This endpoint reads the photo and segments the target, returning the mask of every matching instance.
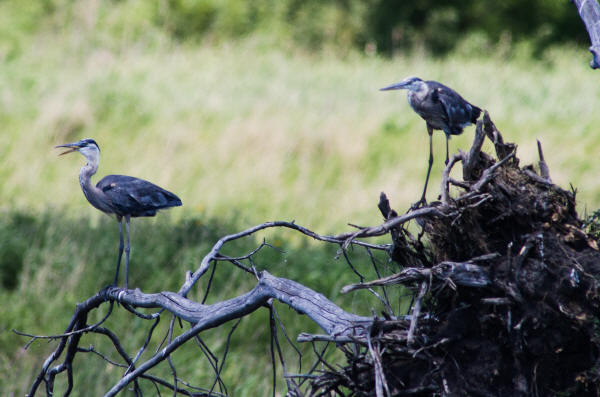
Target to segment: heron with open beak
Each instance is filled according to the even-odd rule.
[[[120,240],[117,267],[114,282],[117,286],[119,270],[123,252],[125,251],[126,261],[125,288],[128,288],[129,261],[130,247],[130,217],[152,217],[161,209],[182,205],[181,200],[174,194],[160,187],[142,179],[123,175],[109,175],[104,177],[94,186],[91,181],[91,177],[97,172],[100,156],[100,149],[95,140],[87,138],[76,142],[59,145],[55,148],[68,148],[62,155],[74,152],[78,152],[86,158],[87,162],[81,169],[79,175],[79,180],[83,193],[90,204],[102,212],[115,215],[119,225]],[[126,245],[124,245],[122,221],[125,218],[126,234]]]

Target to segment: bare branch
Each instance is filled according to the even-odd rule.
[[[476,177],[474,174],[474,170],[476,165],[479,161],[480,152],[485,139],[486,134],[483,129],[483,121],[481,119],[477,121],[475,134],[472,146],[467,154],[463,156],[463,180],[468,181],[472,180]]]
[[[133,360],[129,360],[128,356],[127,359],[128,363],[129,361],[129,366],[126,372],[124,373],[126,373],[133,369],[135,364],[147,347],[151,339],[153,333],[155,329],[158,325],[160,321],[160,317],[156,317],[154,324],[153,324],[148,332],[148,335],[144,343],[136,355]]]
[[[333,336],[322,334],[314,334],[300,333],[297,338],[297,342],[314,342],[319,341],[324,342],[345,343],[358,342],[357,339],[350,336]]]
[[[427,292],[429,280],[422,281],[419,293],[416,299],[411,318],[411,321],[407,338],[407,344],[412,345],[414,341],[414,336],[417,324],[420,314],[421,310],[421,306],[422,300]]]
[[[308,229],[298,225],[293,222],[280,221],[266,222],[240,232],[222,237],[213,247],[209,253],[203,258],[199,267],[195,272],[188,275],[185,282],[178,292],[184,298],[193,286],[202,276],[208,269],[210,261],[217,258],[220,250],[225,243],[253,234],[261,230],[274,227],[283,227],[295,230],[308,236],[321,241],[339,244],[345,243],[345,238],[329,236],[322,236],[315,233]],[[351,243],[375,249],[386,249],[379,245],[357,241]]]
[[[26,345],[28,346],[32,343],[37,339],[58,339],[68,337],[73,335],[78,334],[84,333],[92,331],[97,327],[101,325],[110,316],[115,302],[111,302],[109,308],[106,315],[102,319],[96,323],[87,327],[73,331],[55,335],[35,335],[26,333],[16,330],[11,330],[16,334],[22,336],[27,336],[33,339]]]
[[[46,386],[47,392],[51,394],[53,377],[57,369],[50,370],[50,365],[59,358],[71,337],[65,337],[60,339],[59,345],[49,357],[45,361],[40,372],[32,384],[28,394],[25,396],[32,397],[42,381],[46,382]],[[72,317],[70,322],[65,330],[65,334],[69,334],[73,330],[77,331],[79,329],[75,326],[80,323],[80,317],[86,309],[85,313],[90,310],[99,306],[102,302],[96,295],[82,304],[78,304],[76,308],[75,313]],[[48,374],[49,378],[45,379]]]
[[[367,339],[368,347],[371,358],[373,362],[373,366],[375,381],[375,389],[377,397],[384,397],[384,391],[386,396],[390,396],[390,391],[385,377],[384,370],[381,358],[381,353],[378,345],[373,346],[373,344],[370,335],[367,335]]]
[[[483,186],[489,182],[492,178],[495,171],[510,159],[515,157],[516,152],[514,150],[501,160],[485,170],[482,175],[478,182],[474,184],[470,189],[475,192],[479,192]]]
[[[596,0],[573,0],[573,2],[576,6],[581,19],[584,23],[589,36],[591,43],[589,50],[592,54],[592,59],[590,62],[590,66],[592,69],[596,69],[600,68],[600,6]]]
[[[346,286],[341,289],[341,293],[346,293],[360,289],[370,288],[376,286],[383,286],[403,283],[404,284],[415,281],[426,280],[433,276],[441,280],[450,279],[456,284],[465,286],[474,287],[487,286],[491,281],[489,271],[481,266],[475,265],[472,261],[464,262],[455,262],[445,261],[431,268],[407,268],[396,274],[376,280],[364,283],[353,284]]]
[[[356,232],[337,235],[333,238],[350,243],[360,243],[355,241],[355,238],[380,236],[388,233],[390,230],[411,220],[420,217],[434,216],[441,217],[447,215],[435,207],[423,207],[403,215],[394,217],[379,225],[365,228]]]
[[[126,365],[116,362],[112,360],[108,357],[102,353],[96,350],[93,345],[91,345],[87,348],[78,347],[78,351],[81,352],[88,353],[92,353],[98,356],[105,361],[114,366],[125,368],[127,367]]]
[[[161,351],[122,378],[105,396],[113,396],[125,387],[131,381],[166,358],[178,347],[203,330],[215,327],[232,319],[241,317],[263,306],[269,299],[274,298],[307,315],[329,334],[334,335],[363,335],[373,319],[367,317],[361,317],[344,311],[323,296],[296,282],[271,276],[268,272],[264,271],[260,273],[259,284],[251,291],[238,297],[211,305],[203,305],[186,299],[177,294],[166,292],[155,294],[145,294],[138,290],[124,290],[113,286],[106,289],[106,298],[116,300],[136,306],[149,308],[160,307],[170,311],[179,317],[194,324],[191,328],[168,343]]]
[[[222,381],[221,376],[226,360],[230,345],[232,335],[240,324],[242,318],[240,317],[234,324],[230,330],[227,337],[225,345],[225,351],[224,351],[220,366],[216,369],[216,375],[214,383],[211,387],[210,392],[212,392],[217,384],[218,383],[223,390],[227,393],[227,389],[224,382]]]
[[[449,202],[450,197],[449,192],[449,182],[450,178],[449,175],[452,168],[456,162],[460,161],[464,161],[464,155],[462,152],[458,154],[453,154],[449,162],[444,169],[442,174],[441,193],[441,200],[442,204],[447,206]]]
[[[516,147],[513,143],[504,143],[502,136],[500,132],[492,121],[486,109],[483,116],[483,129],[487,136],[493,143],[495,148],[496,154],[498,159],[502,159],[509,155],[510,153],[515,151]]]

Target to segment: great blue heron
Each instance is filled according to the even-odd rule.
[[[129,257],[130,247],[130,235],[129,231],[130,217],[147,217],[154,216],[159,209],[183,205],[181,200],[174,194],[162,188],[147,181],[130,176],[120,175],[109,175],[102,178],[94,187],[91,182],[91,176],[95,174],[98,168],[100,155],[100,150],[96,142],[92,139],[84,139],[77,142],[59,145],[55,148],[65,147],[71,149],[59,154],[62,155],[77,151],[87,159],[86,165],[82,167],[79,176],[80,185],[86,198],[94,207],[107,214],[115,214],[119,225],[120,239],[118,259],[114,285],[117,285],[120,264],[124,247],[126,256],[126,269],[125,288],[128,288]],[[127,239],[125,248],[123,241],[122,219],[125,218]]]
[[[456,91],[436,81],[424,81],[417,77],[409,77],[400,82],[380,89],[382,91],[402,89],[407,89],[408,102],[415,112],[425,120],[429,137],[429,162],[425,185],[422,196],[417,205],[425,203],[425,198],[429,176],[433,162],[432,135],[434,129],[443,130],[446,136],[446,165],[448,161],[448,142],[451,136],[461,134],[464,127],[476,122],[481,112],[480,108],[463,99]]]

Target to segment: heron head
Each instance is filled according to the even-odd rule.
[[[395,90],[402,89],[406,89],[412,91],[418,91],[425,84],[421,78],[415,77],[408,77],[398,83],[396,83],[380,89],[380,91]]]
[[[70,149],[60,154],[62,155],[78,151],[87,158],[90,158],[91,156],[98,155],[100,151],[99,147],[93,139],[88,138],[76,142],[58,145],[54,148],[68,148]]]

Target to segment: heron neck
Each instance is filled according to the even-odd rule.
[[[80,184],[83,192],[86,197],[91,204],[97,207],[95,197],[98,197],[98,192],[95,191],[100,190],[91,183],[91,177],[97,172],[98,166],[98,162],[92,159],[88,159],[87,164],[81,168],[79,176]]]
[[[92,176],[97,172],[98,167],[98,163],[93,161],[90,161],[88,158],[88,161],[85,166],[82,167],[80,171],[79,177],[82,184],[85,180],[89,185]]]

